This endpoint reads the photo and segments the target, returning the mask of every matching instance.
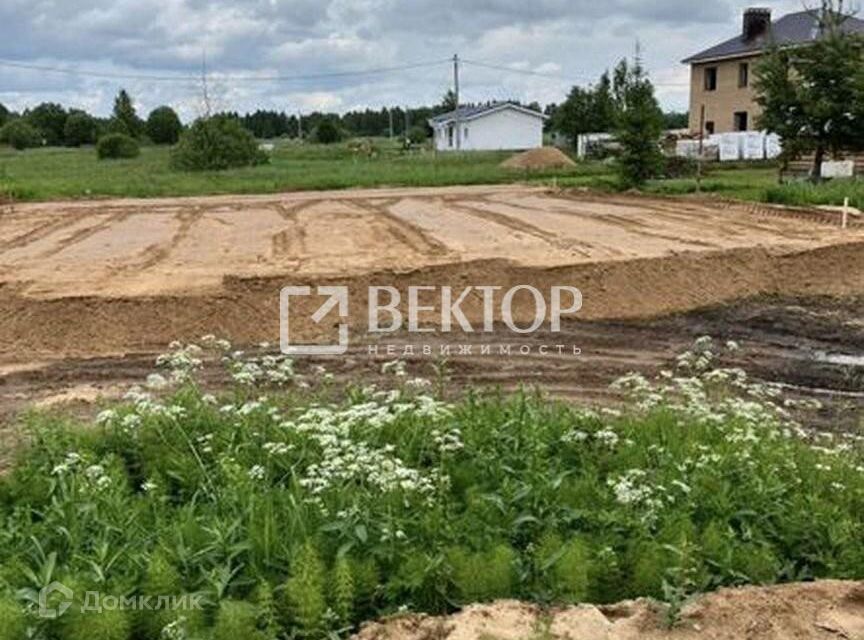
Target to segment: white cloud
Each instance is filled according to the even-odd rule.
[[[198,76],[205,51],[219,103],[237,112],[272,107],[286,110],[376,108],[390,104],[409,105],[436,102],[450,84],[451,70],[448,64],[396,73],[274,82],[231,82],[224,77],[320,74],[445,59],[458,51],[463,57],[514,69],[564,77],[567,81],[464,65],[462,90],[467,100],[517,99],[544,103],[563,99],[573,81],[591,82],[622,57],[632,55],[637,39],[665,107],[681,109],[687,106],[687,71],[679,60],[738,32],[741,12],[750,1],[633,0],[337,0],[8,0],[0,2],[0,59],[128,74]],[[125,85],[144,112],[164,102],[179,107],[187,118],[195,115],[201,92],[196,81],[161,83],[144,80],[103,80],[0,68],[0,101],[19,109],[48,99],[81,106],[101,114],[109,113],[115,91]],[[777,14],[801,8],[797,0],[766,2]]]

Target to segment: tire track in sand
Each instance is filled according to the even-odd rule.
[[[59,240],[55,245],[37,254],[35,259],[43,259],[52,257],[77,244],[125,220],[135,213],[127,210],[107,215],[107,217],[96,223]]]
[[[398,242],[404,245],[413,252],[425,257],[459,260],[459,254],[451,249],[445,244],[418,226],[407,221],[389,209],[399,201],[382,205],[380,208],[359,200],[350,201],[350,205],[359,209],[369,214],[383,223],[388,233]]]
[[[446,203],[449,209],[492,223],[518,233],[525,234],[542,241],[558,250],[577,253],[582,256],[588,258],[592,256],[591,250],[597,252],[597,247],[583,241],[576,243],[567,242],[555,233],[550,232],[524,221],[505,214],[482,209],[471,204],[473,202],[487,204],[485,200],[469,201],[463,201],[459,205],[454,201]]]
[[[70,216],[58,219],[51,220],[10,239],[0,243],[0,252],[13,249],[25,247],[29,244],[45,238],[56,232],[73,225],[79,221],[76,217]]]

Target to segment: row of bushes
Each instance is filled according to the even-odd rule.
[[[259,165],[268,161],[268,156],[260,149],[256,140],[236,119],[221,116],[197,120],[183,135],[171,153],[171,164],[175,169],[188,171],[203,170],[220,170],[234,167]],[[99,159],[117,159],[137,157],[140,153],[139,141],[129,135],[117,132],[107,134],[100,138],[96,147]],[[40,145],[39,133],[24,120],[16,119],[6,124],[0,131],[0,140],[19,150]],[[74,121],[71,116],[67,122],[67,126]]]

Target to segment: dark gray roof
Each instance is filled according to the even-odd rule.
[[[505,108],[512,108],[542,118],[547,117],[543,114],[527,107],[508,102],[497,102],[489,104],[476,106],[461,106],[458,110],[454,110],[434,117],[429,119],[429,125],[440,124],[458,119],[457,114],[459,120],[469,120],[480,116],[486,113],[496,111]]]
[[[807,43],[817,39],[819,32],[818,18],[815,12],[803,11],[784,16],[773,22],[767,32],[750,40],[745,39],[741,34],[733,38],[685,59],[682,63],[692,63],[756,53],[773,43],[782,46],[787,46]],[[864,33],[864,21],[851,17],[842,23],[842,31],[852,33]]]

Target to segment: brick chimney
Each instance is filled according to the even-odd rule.
[[[745,10],[743,18],[743,36],[745,40],[749,41],[765,34],[769,29],[771,22],[771,9],[765,8],[750,8]]]

